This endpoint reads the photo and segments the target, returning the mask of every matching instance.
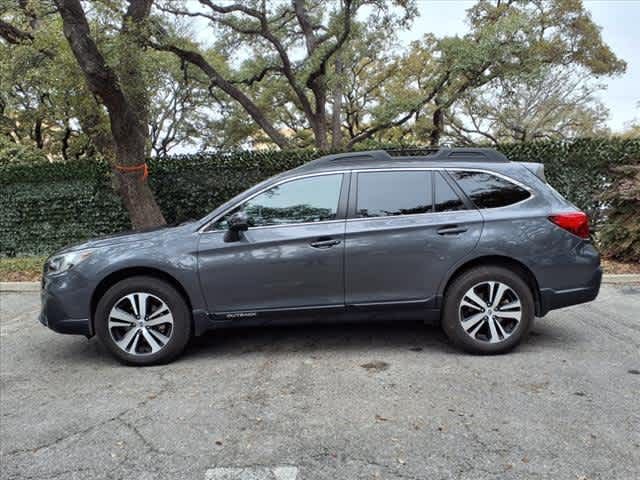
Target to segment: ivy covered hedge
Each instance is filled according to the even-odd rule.
[[[0,256],[47,254],[60,247],[92,237],[128,229],[129,224],[126,212],[112,189],[109,166],[102,162],[34,163],[22,164],[7,158],[0,158]],[[149,160],[150,184],[168,222],[172,223],[200,217],[234,195],[263,179],[318,157],[320,153],[310,150],[285,152],[237,152],[185,155]],[[596,140],[585,139],[569,142],[544,142],[504,145],[500,148],[512,161],[544,162],[548,181],[559,191],[579,207],[588,212],[595,223],[602,227],[606,222],[605,207],[616,202],[607,194],[619,175],[614,168],[637,163],[640,156],[640,140]]]

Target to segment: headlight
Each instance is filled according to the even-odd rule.
[[[83,250],[75,251],[53,256],[45,263],[45,274],[54,274],[61,273],[71,268],[86,259],[93,253],[93,249],[85,249]]]

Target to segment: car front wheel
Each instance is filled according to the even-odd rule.
[[[442,318],[443,329],[452,342],[467,351],[480,354],[495,354],[507,352],[520,343],[527,335],[532,325],[534,317],[534,302],[531,290],[525,281],[515,272],[502,267],[483,266],[474,268],[464,273],[454,280],[447,290]]]
[[[97,336],[115,357],[125,364],[136,365],[150,365],[166,363],[178,356],[183,350],[190,337],[190,313],[187,305],[181,294],[172,285],[153,277],[136,276],[125,279],[112,286],[103,296],[98,303],[95,315],[95,327]]]

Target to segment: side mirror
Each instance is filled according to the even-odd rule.
[[[227,223],[228,229],[224,237],[224,242],[234,242],[240,240],[240,232],[247,231],[249,227],[249,218],[245,212],[240,211],[235,213],[228,219]]]

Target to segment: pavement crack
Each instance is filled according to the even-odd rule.
[[[128,425],[122,418],[126,415],[135,410],[146,405],[152,399],[148,398],[138,403],[135,407],[133,407],[125,410],[114,416],[108,418],[83,429],[77,430],[57,438],[47,443],[39,445],[35,447],[15,449],[2,454],[4,456],[11,456],[29,453],[36,453],[42,450],[54,447],[59,444],[74,437],[80,437],[89,433],[95,429],[115,421],[120,421]],[[163,393],[170,383],[161,376],[164,385],[153,398],[155,398],[162,393]],[[141,436],[137,429],[133,428],[134,432]],[[148,443],[145,438],[145,445]]]
[[[94,472],[94,469],[90,468],[82,467],[67,469],[61,471],[48,473],[43,476],[42,474],[28,475],[24,475],[22,474],[17,477],[12,478],[18,478],[22,480],[33,480],[37,479],[39,480],[54,479],[71,474],[81,473],[88,472]],[[89,478],[91,476],[86,476]]]
[[[122,418],[118,418],[118,421],[132,432],[142,443],[147,450],[153,453],[161,455],[166,453],[160,450],[148,439],[141,433],[137,426],[130,422],[125,420]]]
[[[118,417],[127,413],[128,410],[117,415],[83,429],[72,432],[57,438],[50,442],[36,446],[37,447],[16,449],[2,454],[5,456],[12,456],[27,453],[36,453],[45,449],[51,448],[61,443],[74,437],[79,437],[88,434],[93,430],[118,419]]]

